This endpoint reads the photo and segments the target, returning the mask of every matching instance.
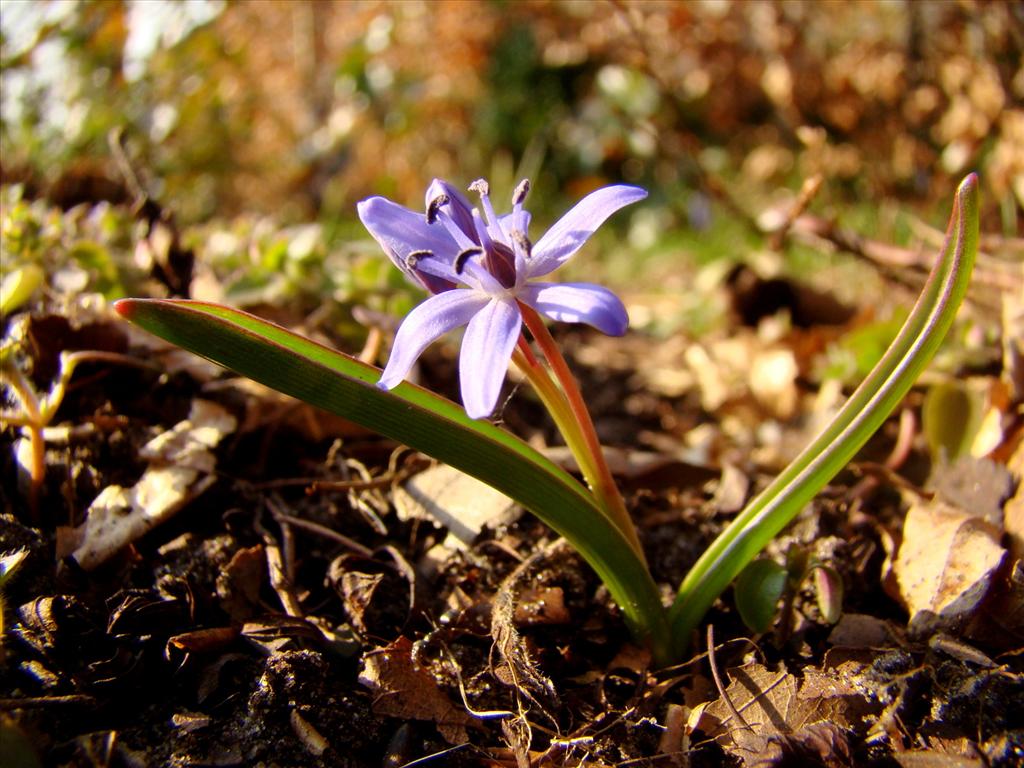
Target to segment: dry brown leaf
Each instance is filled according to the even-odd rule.
[[[1018,646],[1024,630],[1024,442],[1021,442],[1009,460],[1008,467],[1017,485],[1015,494],[1007,500],[1003,508],[1003,524],[1012,563],[997,593],[988,608],[989,627],[982,623],[972,636],[985,635],[1002,639],[1007,649]],[[993,635],[993,629],[999,634]]]
[[[1012,292],[1003,293],[1002,318],[1003,358],[1002,375],[1014,401],[1021,402],[1024,398],[1024,295]]]
[[[400,519],[429,519],[447,528],[455,541],[465,545],[471,544],[486,526],[496,526],[513,521],[519,515],[519,508],[512,500],[486,484],[447,465],[438,465],[416,475],[402,487],[395,489],[394,498],[396,510]]]
[[[894,754],[894,758],[901,768],[982,768],[986,763],[979,757],[969,757],[952,755],[928,750],[916,750]]]
[[[735,722],[726,700],[721,698],[709,704],[691,724],[714,737],[726,751],[742,760],[748,766],[771,764],[767,761],[793,753],[818,753],[830,743],[835,749],[829,753],[835,761],[825,765],[849,765],[848,754],[842,749],[846,742],[844,730],[859,722],[871,708],[858,690],[840,676],[829,672],[810,670],[802,682],[786,671],[774,671],[754,662],[727,671],[730,682],[725,693],[750,727]]]
[[[1003,526],[1003,511],[1005,500],[1011,495],[1014,485],[1013,476],[1004,465],[988,459],[969,456],[962,456],[951,463],[937,467],[929,483],[929,489],[937,492],[947,503],[970,512],[971,517],[982,518],[998,527]]]
[[[341,599],[352,626],[365,636],[384,638],[395,637],[409,616],[416,599],[416,575],[397,549],[389,546],[383,549],[392,557],[393,563],[357,555],[342,555],[332,560],[327,573],[327,580]]]
[[[373,574],[354,571],[343,573],[340,585],[342,594],[344,598],[347,612],[351,619],[354,627],[361,632],[366,633],[369,629],[364,619],[367,610],[384,578],[383,574],[377,573]]]
[[[726,403],[752,397],[763,410],[776,418],[787,419],[793,415],[798,404],[796,381],[799,370],[793,351],[773,341],[767,341],[754,333],[744,333],[727,338],[692,344],[683,352],[683,358],[700,392],[702,407],[709,412],[716,412]]]
[[[192,402],[189,417],[144,445],[139,454],[151,464],[136,484],[130,488],[113,485],[104,488],[90,506],[85,522],[76,529],[64,529],[59,535],[58,558],[71,554],[86,571],[96,568],[124,546],[138,539],[158,524],[168,519],[212,483],[216,458],[212,450],[223,438],[235,430],[236,420],[225,408],[213,402],[197,399]]]
[[[908,511],[903,530],[903,538],[893,566],[901,600],[909,611],[912,632],[928,633],[941,629],[956,629],[974,613],[989,590],[1007,552],[1000,546],[1001,529],[991,522],[952,505],[937,497],[931,500],[914,499]]]
[[[572,620],[565,604],[564,590],[560,587],[555,586],[551,587],[540,586],[525,589],[520,592],[515,605],[514,620],[515,626],[524,627],[547,625],[566,625]]]
[[[1013,475],[1017,485],[1015,494],[1007,500],[1003,508],[1004,522],[1004,530],[1008,538],[1011,556],[1018,561],[1024,560],[1024,442],[1022,442],[1011,457],[1008,463],[1008,468]]]
[[[750,485],[750,479],[745,473],[733,464],[725,462],[722,467],[722,472],[712,500],[715,507],[719,513],[725,515],[734,514],[740,511],[747,498]]]
[[[828,640],[830,645],[849,648],[872,648],[891,647],[896,644],[897,633],[888,621],[866,614],[844,613],[830,634]]]
[[[251,547],[238,549],[229,562],[217,577],[216,588],[222,609],[235,621],[243,621],[252,617],[260,605],[260,592],[267,578],[267,565],[265,549],[261,544]]]
[[[441,690],[430,671],[418,666],[412,658],[413,645],[409,639],[401,636],[387,647],[364,654],[364,667],[359,676],[359,682],[375,693],[373,711],[380,715],[434,722],[442,735],[450,744],[457,745],[469,741],[466,727],[475,721],[466,711],[456,707]]]
[[[776,417],[783,420],[791,418],[796,411],[798,403],[798,392],[796,386],[796,381],[799,371],[793,352],[789,349],[776,348],[765,350],[757,353],[751,363],[749,374],[749,384],[751,392],[761,405]]]

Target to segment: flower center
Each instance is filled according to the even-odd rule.
[[[429,224],[440,223],[454,239],[460,250],[452,266],[457,274],[462,275],[471,259],[481,255],[480,265],[506,290],[518,289],[525,279],[524,267],[531,254],[532,245],[526,233],[529,217],[522,205],[530,189],[529,180],[523,180],[517,186],[512,196],[513,212],[504,218],[497,215],[489,196],[489,186],[485,179],[477,179],[468,189],[480,196],[482,213],[477,207],[467,212],[464,205],[443,192],[429,202],[426,212],[426,219]]]

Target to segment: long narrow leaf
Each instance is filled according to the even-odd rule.
[[[667,638],[665,616],[654,581],[621,533],[611,524],[578,482],[526,443],[487,422],[470,419],[459,405],[408,382],[387,393],[375,386],[380,370],[249,314],[214,304],[179,300],[125,299],[114,305],[119,314],[152,333],[234,371],[277,390],[341,416],[434,457],[493,486],[529,509],[576,547],[608,587],[637,638],[649,644],[658,660],[666,661]]]
[[[675,654],[681,656],[689,642],[690,636],[713,602],[745,567],[850,460],[902,400],[941,343],[966,292],[977,251],[979,234],[977,176],[971,173],[958,188],[943,250],[910,316],[887,352],[842,408],[832,423],[757,497],[735,519],[701,557],[682,582],[669,615]]]

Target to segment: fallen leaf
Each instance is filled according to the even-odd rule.
[[[1006,502],[1003,509],[1004,529],[1009,541],[1009,549],[1012,557],[1018,561],[1024,561],[1024,442],[1020,443],[1007,465],[1017,484],[1016,491]]]
[[[515,605],[514,616],[514,622],[516,626],[523,627],[545,625],[565,625],[569,623],[571,618],[566,606],[564,592],[561,587],[535,587],[522,590]]]
[[[771,738],[768,743],[764,752],[758,756],[754,765],[772,768],[782,765],[819,765],[828,768],[852,768],[854,764],[849,732],[833,723],[822,721],[805,726],[789,736]]]
[[[250,618],[260,609],[260,592],[267,579],[267,564],[266,553],[262,545],[238,549],[228,563],[217,576],[216,589],[221,607],[234,621],[244,621]]]
[[[901,600],[910,613],[910,629],[916,634],[929,634],[940,629],[951,631],[960,627],[977,609],[989,590],[1007,552],[1000,546],[1001,529],[991,522],[950,504],[937,496],[931,500],[917,498],[912,502],[904,523],[903,536],[893,567]]]
[[[1003,295],[1003,303],[1001,317],[1002,324],[1003,356],[1002,376],[1010,391],[1013,399],[1018,402],[1024,400],[1024,298],[1018,293],[1008,292]]]
[[[457,545],[469,546],[486,526],[495,527],[512,521],[518,517],[520,509],[511,499],[488,485],[447,465],[438,465],[416,475],[394,491],[395,510],[401,520],[428,519],[447,528]]]
[[[998,579],[990,597],[986,600],[981,613],[973,617],[965,630],[964,635],[972,639],[983,642],[989,650],[1013,651],[1020,648],[1024,638],[1024,561],[1016,560],[1006,572],[1004,578]]]
[[[212,484],[216,457],[211,451],[224,437],[234,431],[237,421],[225,408],[213,402],[197,399],[192,404],[188,418],[150,441],[139,453],[151,464],[132,488],[115,485],[105,487],[91,504],[84,524],[74,529],[63,528],[58,535],[58,558],[70,555],[87,571],[96,568],[127,544],[136,540],[160,523],[170,518],[188,502]]]
[[[853,765],[844,731],[856,725],[870,706],[853,684],[830,672],[809,669],[802,682],[786,670],[775,671],[755,662],[728,670],[729,683],[725,694],[746,721],[746,726],[736,722],[725,698],[721,697],[704,708],[697,723],[691,716],[691,723],[715,739],[730,754],[740,759],[747,766],[771,765],[789,756],[817,755],[824,765],[840,766]]]
[[[343,574],[337,586],[338,590],[344,601],[347,613],[356,629],[365,634],[369,632],[370,628],[365,620],[367,610],[384,579],[384,575],[380,573],[368,573],[357,571],[348,571]]]
[[[450,744],[457,745],[469,741],[466,726],[474,722],[471,716],[463,709],[456,707],[440,688],[430,671],[417,665],[412,657],[413,645],[409,639],[402,636],[386,647],[365,654],[363,669],[359,676],[359,682],[374,692],[373,710],[377,714],[399,718],[434,722],[442,735]]]
[[[870,648],[893,647],[897,636],[891,624],[885,620],[866,614],[844,613],[828,637],[829,644],[839,647],[854,648]]]
[[[725,462],[722,467],[721,475],[714,493],[712,502],[719,513],[723,515],[735,514],[741,510],[747,498],[750,484],[750,479],[745,473],[733,464]]]
[[[1003,509],[1005,500],[1010,496],[1014,485],[1012,474],[1003,465],[987,459],[965,456],[947,465],[942,465],[936,469],[929,483],[930,489],[938,492],[945,501],[961,509],[970,511],[972,517],[982,518],[997,526],[1003,525]]]
[[[788,349],[777,348],[763,351],[756,354],[751,364],[749,374],[749,386],[752,393],[759,403],[777,418],[786,420],[792,417],[796,410],[798,402],[798,393],[796,387],[796,381],[799,371],[793,352]]]
[[[956,756],[929,750],[916,750],[895,754],[894,758],[901,768],[983,768],[985,762],[980,758]]]

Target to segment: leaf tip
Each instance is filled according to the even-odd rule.
[[[976,186],[979,182],[979,178],[977,172],[971,172],[963,180],[960,185],[961,189],[967,188],[969,186]]]
[[[138,301],[131,299],[121,299],[114,302],[113,309],[123,318],[127,320],[131,320],[133,314]]]
[[[957,191],[958,197],[962,199],[968,196],[975,197],[978,193],[978,188],[980,183],[978,174],[975,172],[970,172],[963,180],[960,184]]]

